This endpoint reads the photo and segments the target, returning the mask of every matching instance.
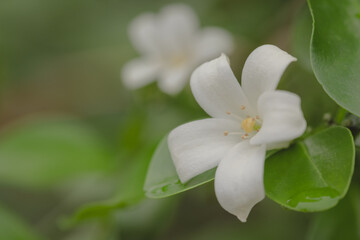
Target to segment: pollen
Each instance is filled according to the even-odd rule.
[[[244,119],[241,123],[241,127],[246,133],[250,133],[255,130],[254,129],[256,121],[254,118],[249,118],[251,117]]]
[[[187,56],[185,55],[179,55],[177,56],[176,56],[171,59],[170,60],[170,66],[175,67],[183,66],[184,64],[184,62],[185,64],[187,60]]]
[[[241,110],[245,110],[247,108],[243,105],[241,105]]]
[[[224,136],[228,136],[229,132],[228,131],[224,131]]]

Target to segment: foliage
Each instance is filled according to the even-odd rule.
[[[119,72],[124,63],[137,56],[128,39],[128,26],[131,20],[142,12],[156,11],[170,2],[165,0],[76,1],[15,0],[0,2],[0,75],[1,92],[0,123],[0,239],[27,239],[31,240],[52,239],[210,239],[359,239],[359,161],[360,151],[353,139],[360,131],[360,35],[360,0],[308,0],[307,4],[296,0],[219,0],[183,1],[194,8],[204,26],[220,26],[231,32],[235,40],[236,50],[230,57],[232,69],[239,80],[246,56],[257,46],[268,43],[277,45],[297,58],[298,62],[291,65],[281,80],[279,88],[296,93],[301,97],[302,108],[309,127],[305,134],[292,142],[289,148],[267,152],[264,180],[267,199],[257,205],[247,224],[241,224],[218,205],[211,182],[214,178],[216,167],[182,184],[177,176],[167,145],[167,133],[182,123],[207,117],[193,98],[189,85],[176,97],[165,96],[154,83],[136,91],[128,91],[122,86]]]

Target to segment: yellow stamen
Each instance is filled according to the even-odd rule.
[[[250,132],[254,131],[254,127],[256,122],[254,118],[253,118],[247,117],[249,118],[244,119],[241,124],[241,128],[247,133],[252,133]]]

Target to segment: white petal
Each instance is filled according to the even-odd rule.
[[[174,55],[183,54],[183,51],[188,50],[192,45],[194,41],[195,34],[198,29],[198,25],[199,25],[197,17],[192,8],[184,4],[177,3],[179,4],[174,4],[164,7],[160,13],[159,18],[159,24],[158,28],[159,38],[164,54]]]
[[[144,13],[134,19],[131,23],[129,29],[129,35],[132,43],[137,50],[141,53],[147,55],[153,55],[159,53],[159,45],[157,39],[157,18],[154,14],[150,13]]]
[[[242,86],[252,105],[256,107],[257,101],[259,97],[263,92],[271,90],[275,90],[281,77],[283,73],[287,67],[291,62],[296,61],[296,59],[284,51],[275,46],[271,45],[264,45],[257,48],[250,54],[245,63],[242,74]]]
[[[224,209],[238,217],[242,222],[246,222],[248,215],[255,204],[264,199],[265,195],[263,180],[265,153],[265,145],[254,146],[250,145],[248,141],[244,141],[233,147],[221,161],[217,169],[215,177],[215,190],[216,196],[220,204]]]
[[[232,53],[234,47],[233,44],[233,40],[231,34],[223,29],[215,27],[207,27],[202,30],[199,34],[195,49],[197,62],[202,63],[210,60],[220,55],[221,53],[230,54]]]
[[[158,74],[161,67],[160,63],[158,61],[144,58],[140,58],[138,59],[132,60],[126,64],[124,66],[122,70],[122,78],[123,82],[127,88],[131,89],[135,89],[143,86],[148,84],[153,81],[154,81]]]
[[[258,103],[259,114],[263,121],[262,125],[258,133],[250,139],[250,144],[260,144],[277,143],[286,141],[290,141],[302,135],[306,128],[306,121],[304,118],[301,108],[301,99],[295,94],[290,92],[277,90],[279,91],[272,91],[263,93],[260,97]]]
[[[195,98],[200,105],[210,116],[218,118],[231,118],[235,115],[245,119],[247,115],[254,115],[254,113],[250,107],[248,101],[230,67],[227,57],[223,53],[220,57],[203,64],[195,70],[191,77],[190,83],[193,94]],[[243,111],[242,109],[242,105],[246,107]],[[231,111],[230,115],[226,114]]]
[[[171,68],[164,70],[158,82],[159,88],[164,92],[170,95],[175,95],[179,93],[185,86],[188,81],[190,73],[190,69],[186,67],[181,67],[183,68]]]
[[[231,135],[225,136],[224,131],[233,132],[242,131],[238,123],[232,120],[220,119],[205,119],[192,122],[179,126],[170,133],[168,137],[168,146],[178,174],[180,179],[183,183],[200,174],[217,166],[220,161],[225,155],[225,153],[238,143],[241,141],[241,135]]]

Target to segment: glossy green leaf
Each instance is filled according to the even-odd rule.
[[[36,118],[19,121],[2,132],[0,139],[0,181],[6,183],[23,187],[40,188],[50,188],[79,175],[107,170],[110,166],[109,155],[105,144],[93,129],[74,119],[61,117],[57,118],[46,117],[48,118]]]
[[[358,187],[360,186],[356,185],[352,187],[346,197],[334,208],[328,211],[318,214],[313,221],[310,226],[310,230],[308,234],[307,240],[324,240],[353,239],[360,239],[360,193]]]
[[[39,236],[32,230],[30,226],[29,226],[19,217],[7,209],[1,206],[0,207],[0,239],[9,240],[39,240],[44,239]]]
[[[355,150],[352,136],[350,131],[343,127],[331,127],[315,134],[289,147],[289,148],[279,152],[266,160],[265,165],[264,181],[267,196],[276,202],[290,209],[305,212],[320,211],[328,209],[336,205],[340,199],[344,197],[348,189],[354,169],[354,164]]]
[[[308,2],[313,19],[313,31],[311,43],[311,62],[315,75],[327,93],[341,106],[351,112],[359,116],[360,114],[360,52],[360,20],[359,16],[360,10],[360,0],[308,0]]]
[[[144,187],[145,192],[147,197],[154,198],[160,198],[169,196],[191,189],[200,185],[208,182],[214,179],[215,172],[215,168],[208,171],[195,177],[183,185],[178,177],[178,176],[172,161],[171,158],[167,143],[167,137],[165,137],[160,143],[155,152],[151,160],[147,174]]]

